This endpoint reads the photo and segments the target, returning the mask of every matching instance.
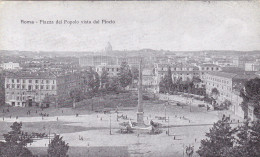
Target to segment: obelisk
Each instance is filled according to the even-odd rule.
[[[140,58],[139,71],[138,89],[138,102],[137,117],[137,125],[139,126],[143,126],[144,124],[143,116],[144,114],[143,110],[142,97],[142,58]]]

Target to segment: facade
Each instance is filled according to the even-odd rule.
[[[42,100],[48,95],[52,95],[53,96],[57,94],[56,90],[57,88],[56,82],[56,78],[54,75],[45,73],[26,73],[21,72],[17,73],[7,73],[5,77],[5,100],[7,104],[14,106],[18,106],[22,107],[27,106],[39,105]]]
[[[194,78],[192,77],[199,77],[199,70],[197,67],[193,66],[182,65],[164,64],[156,64],[158,63],[154,64],[155,81],[157,84],[157,92],[159,92],[159,84],[161,80],[168,72],[168,68],[170,65],[172,76],[172,78],[173,82],[182,81],[190,81]]]
[[[239,74],[234,73],[220,72],[212,72],[205,75],[206,91],[207,94],[210,95],[213,88],[215,88],[219,91],[219,95],[216,97],[216,101],[219,105],[220,104],[227,100],[231,102],[232,106],[231,104],[230,110],[234,112],[237,116],[243,117],[243,112],[241,107],[240,106],[243,100],[239,95],[240,90],[244,87],[244,83],[250,79],[257,77],[257,76],[253,74],[237,73]]]
[[[115,65],[117,64],[117,60],[116,57],[103,55],[91,55],[87,56],[84,56],[79,58],[79,64],[81,67],[92,66],[97,66],[105,64],[108,65]]]
[[[254,62],[250,62],[252,63],[245,63],[245,71],[260,71],[260,63]]]
[[[1,64],[1,67],[5,70],[11,70],[20,69],[20,67],[19,63],[7,62],[9,63],[5,63]]]
[[[101,65],[96,67],[96,71],[99,75],[100,76],[101,76],[103,68],[105,68],[108,73],[110,77],[117,76],[118,72],[119,74],[120,65]]]
[[[124,62],[126,62],[129,66],[134,67],[138,67],[140,63],[140,57],[138,56],[131,56],[127,57],[117,57],[117,65],[120,65]]]
[[[42,106],[43,100],[47,97],[53,97],[55,101],[60,99],[65,100],[65,98],[69,96],[70,92],[71,91],[76,88],[82,88],[81,80],[80,76],[75,73],[68,73],[57,75],[52,74],[54,73],[46,72],[20,72],[14,73],[10,72],[5,75],[5,102],[12,106],[18,106],[22,107],[29,106]],[[57,105],[58,102],[50,102],[50,104],[46,104],[47,107],[53,104]]]
[[[144,89],[152,92],[156,92],[156,86],[160,83],[156,83],[158,82],[156,81],[154,71],[149,69],[143,69],[142,74],[142,84]]]

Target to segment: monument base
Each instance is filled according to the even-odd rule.
[[[144,119],[143,121],[144,112],[137,112],[137,125],[140,126],[144,126]]]

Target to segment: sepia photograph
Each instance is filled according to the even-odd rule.
[[[0,1],[0,157],[260,157],[260,0],[238,1],[231,1],[37,1]]]

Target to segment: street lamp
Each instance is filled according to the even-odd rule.
[[[168,115],[168,117],[168,137],[169,135],[169,122],[170,120]]]
[[[166,103],[165,106],[165,117],[164,115],[165,119],[165,123],[166,121]]]
[[[110,135],[112,135],[111,130],[111,112],[110,115]]]

